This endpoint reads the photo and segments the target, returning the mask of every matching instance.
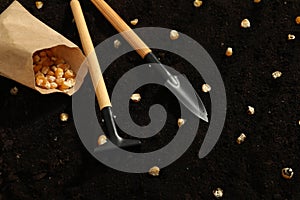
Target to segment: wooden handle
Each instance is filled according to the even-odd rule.
[[[137,35],[122,19],[104,0],[91,0],[92,2],[105,17],[115,28],[127,41],[137,52],[143,59],[147,54],[151,52],[151,50]]]
[[[95,90],[95,91],[100,109],[101,111],[104,107],[111,106],[111,104],[106,87],[101,71],[100,67],[94,48],[88,29],[84,18],[80,4],[78,0],[71,0],[70,4],[74,17],[75,21],[80,37],[84,52],[87,57],[87,58],[89,65],[89,70]]]

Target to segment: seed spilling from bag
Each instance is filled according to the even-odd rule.
[[[66,63],[64,59],[60,58],[54,56],[54,54],[51,50],[42,50],[35,53],[34,52],[33,59],[33,70],[35,74],[36,79],[35,81],[37,86],[38,86],[44,89],[58,89],[62,91],[65,91],[71,88],[75,85],[75,76],[76,76],[75,72],[70,69],[71,67],[70,65]]]
[[[272,73],[273,78],[276,79],[282,76],[282,72],[278,71],[276,71]]]
[[[60,120],[64,122],[68,120],[69,116],[67,113],[61,113],[60,116]]]
[[[215,188],[217,189],[213,190],[213,194],[216,198],[220,198],[223,197],[223,190],[220,188]]]
[[[141,95],[138,93],[134,93],[133,95],[132,93],[131,100],[134,102],[139,102],[141,99]]]
[[[151,168],[150,168],[148,173],[153,176],[159,176],[160,168],[156,166],[155,166]]]
[[[98,137],[98,141],[97,142],[99,146],[105,144],[107,141],[107,137],[105,135],[101,135]]]
[[[236,142],[239,144],[243,143],[246,138],[246,135],[244,133],[240,133],[242,134],[237,138]]]
[[[179,33],[175,30],[171,30],[170,33],[170,39],[173,40],[177,40],[179,37]]]
[[[242,19],[241,26],[243,28],[250,28],[250,21],[248,19],[244,19],[243,21]]]
[[[293,168],[284,168],[281,170],[283,178],[287,179],[291,179],[292,178],[294,173],[292,169]]]
[[[200,7],[203,3],[203,2],[199,0],[195,0],[193,4],[194,4],[195,7]]]

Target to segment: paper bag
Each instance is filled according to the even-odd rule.
[[[14,1],[0,16],[0,75],[16,81],[24,85],[34,89],[43,94],[47,94],[55,92],[63,92],[63,91],[56,89],[43,89],[35,85],[35,75],[33,69],[33,61],[32,56],[36,51],[44,49],[53,48],[56,55],[57,56],[62,58],[71,65],[72,69],[76,74],[76,83],[74,87],[68,90],[64,91],[65,94],[71,95],[78,90],[83,81],[86,74],[86,70],[82,70],[79,74],[80,65],[84,62],[85,58],[81,50],[77,46],[57,32],[46,25],[33,16],[18,2]]]

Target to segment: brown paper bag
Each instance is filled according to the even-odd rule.
[[[55,56],[63,58],[71,65],[72,69],[76,74],[76,83],[74,87],[64,92],[69,95],[71,95],[78,90],[83,81],[87,71],[85,70],[79,70],[81,65],[84,61],[85,57],[80,49],[74,44],[60,34],[49,27],[30,14],[19,2],[15,1],[0,15],[0,75],[9,78],[38,91],[43,94],[47,94],[55,92],[62,92],[61,90],[55,89],[43,89],[35,85],[35,75],[33,69],[33,62],[32,57],[35,51],[44,49],[53,48]]]

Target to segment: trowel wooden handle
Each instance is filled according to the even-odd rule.
[[[111,106],[110,100],[108,94],[104,80],[101,71],[100,67],[94,48],[83,14],[80,4],[78,0],[71,0],[70,4],[74,17],[75,21],[80,37],[84,52],[87,57],[87,58],[89,65],[89,70],[95,90],[98,102],[99,105],[101,110],[106,107]]]
[[[123,20],[104,0],[91,0],[92,2],[105,17],[115,28],[127,41],[137,52],[144,59],[146,55],[151,52],[151,50],[137,35]]]

